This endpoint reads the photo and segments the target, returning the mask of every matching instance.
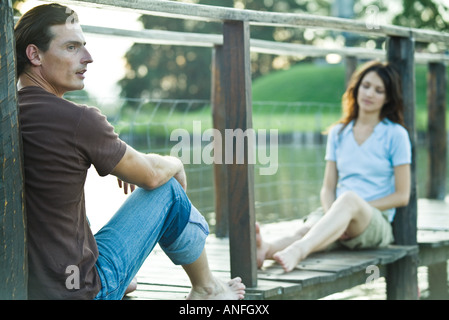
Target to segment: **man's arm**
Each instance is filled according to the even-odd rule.
[[[148,190],[156,188],[164,184],[174,176],[186,191],[187,185],[183,164],[178,158],[169,156],[163,156],[156,154],[145,154],[137,151],[128,145],[126,151],[123,157],[111,173],[119,179],[127,183],[135,185]]]

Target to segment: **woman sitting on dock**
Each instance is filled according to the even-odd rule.
[[[268,242],[262,239],[259,225],[256,226],[258,267],[261,267],[265,259],[275,259],[286,272],[293,270],[298,263],[314,252],[326,250],[342,245],[351,249],[384,247],[394,242],[391,224],[395,214],[395,208],[407,205],[410,197],[410,180],[411,146],[409,137],[403,122],[403,109],[400,78],[392,66],[374,61],[365,64],[353,75],[346,91],[343,96],[343,117],[329,131],[325,156],[326,164],[323,183],[320,194],[321,207],[307,216],[294,234]]]

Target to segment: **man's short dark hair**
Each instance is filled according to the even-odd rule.
[[[37,6],[25,13],[16,24],[14,32],[16,44],[16,55],[17,59],[16,63],[17,67],[17,75],[20,76],[24,70],[27,64],[31,64],[26,54],[26,49],[28,45],[33,44],[35,45],[44,52],[48,50],[50,43],[54,36],[50,30],[51,26],[69,23],[77,23],[78,19],[77,14],[69,8],[56,3]]]

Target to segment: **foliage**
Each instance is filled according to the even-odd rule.
[[[24,2],[27,0],[13,0],[12,2],[14,13],[15,16],[19,16],[20,14],[20,13],[17,7],[18,7],[19,4]]]
[[[393,20],[393,24],[414,28],[420,28],[443,31],[449,31],[449,21],[447,20],[449,16],[449,6],[447,1],[445,5],[443,1],[442,2],[431,0],[402,0],[403,6],[403,12],[395,17]]]
[[[208,99],[210,95],[210,78],[211,52],[210,48],[203,48],[176,46],[165,46],[142,44],[134,44],[126,55],[128,73],[119,83],[122,89],[121,96],[137,98],[144,97],[159,98]],[[350,18],[366,18],[366,10],[369,6],[374,4],[381,13],[387,11],[387,5],[382,1],[366,0],[351,0],[354,4],[353,9],[339,11],[348,11],[349,13],[336,12],[337,3],[344,6],[348,1],[317,0],[223,0],[218,3],[212,0],[192,0],[191,2],[264,11],[298,13],[306,13],[329,16],[334,15]],[[318,39],[338,38],[347,46],[361,45],[369,39],[364,36],[315,30],[311,31],[298,28],[251,26],[251,37],[256,39],[271,40],[309,44],[316,44]],[[446,6],[442,4],[437,4],[438,0],[403,0],[403,12],[392,19],[393,23],[419,28],[424,27],[439,30],[447,30],[448,24],[443,17],[448,11]],[[155,29],[190,32],[221,34],[221,24],[151,16],[142,16],[141,20],[146,29]],[[271,55],[252,53],[251,59],[252,78],[256,79],[273,71],[286,69],[298,63],[311,62],[310,58],[299,59],[294,57],[278,57]],[[370,40],[372,45],[373,41],[377,49],[383,45],[383,39]]]

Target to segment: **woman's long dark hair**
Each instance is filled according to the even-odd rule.
[[[403,113],[404,108],[403,104],[401,84],[401,80],[398,73],[392,65],[387,63],[383,63],[376,61],[370,61],[361,66],[352,76],[349,82],[347,89],[342,98],[342,103],[343,117],[336,123],[343,123],[343,128],[353,120],[357,119],[359,112],[359,107],[357,100],[359,88],[364,77],[370,72],[374,72],[382,79],[385,89],[386,97],[386,101],[381,110],[380,116],[380,120],[387,118],[393,122],[401,125],[405,127]]]

